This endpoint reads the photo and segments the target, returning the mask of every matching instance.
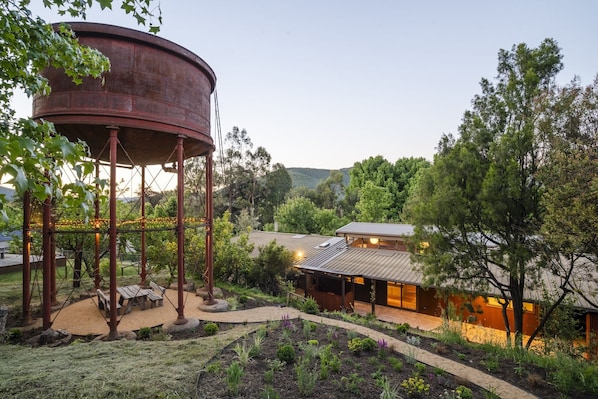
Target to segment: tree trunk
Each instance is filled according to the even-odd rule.
[[[73,276],[73,280],[72,284],[73,288],[79,288],[81,285],[81,276],[83,257],[83,252],[80,250],[76,251],[75,252],[74,265]]]

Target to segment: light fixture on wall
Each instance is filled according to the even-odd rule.
[[[374,237],[373,237],[369,239],[370,243],[374,245],[377,245],[379,243],[379,239]]]

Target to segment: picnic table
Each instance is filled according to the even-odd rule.
[[[137,284],[125,286],[117,287],[117,290],[120,294],[119,303],[122,307],[124,305],[126,299],[126,307],[125,314],[130,313],[133,305],[140,305],[141,310],[145,310],[146,302],[148,294],[147,289],[144,289]]]

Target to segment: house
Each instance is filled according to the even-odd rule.
[[[256,243],[256,248],[267,244],[273,240],[295,253],[295,268],[302,273],[296,286],[317,301],[321,310],[352,310],[356,301],[370,303],[374,314],[376,305],[383,305],[435,316],[442,316],[449,307],[465,321],[486,327],[504,330],[504,323],[498,293],[491,290],[482,296],[472,293],[448,294],[439,287],[424,287],[422,275],[407,248],[407,241],[414,231],[413,226],[405,224],[393,224],[352,222],[336,231],[336,237],[251,231],[250,241]],[[524,320],[523,334],[530,335],[539,324],[541,295],[540,290],[527,289],[524,307]],[[577,298],[576,305],[581,312],[579,320],[584,329],[589,344],[591,334],[598,331],[598,313],[596,308],[582,298]],[[508,316],[513,326],[513,309],[507,309]],[[554,277],[546,273],[545,282],[549,285]]]

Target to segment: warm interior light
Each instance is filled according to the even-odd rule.
[[[379,239],[377,238],[370,238],[369,240],[371,244],[376,245],[379,243]]]

